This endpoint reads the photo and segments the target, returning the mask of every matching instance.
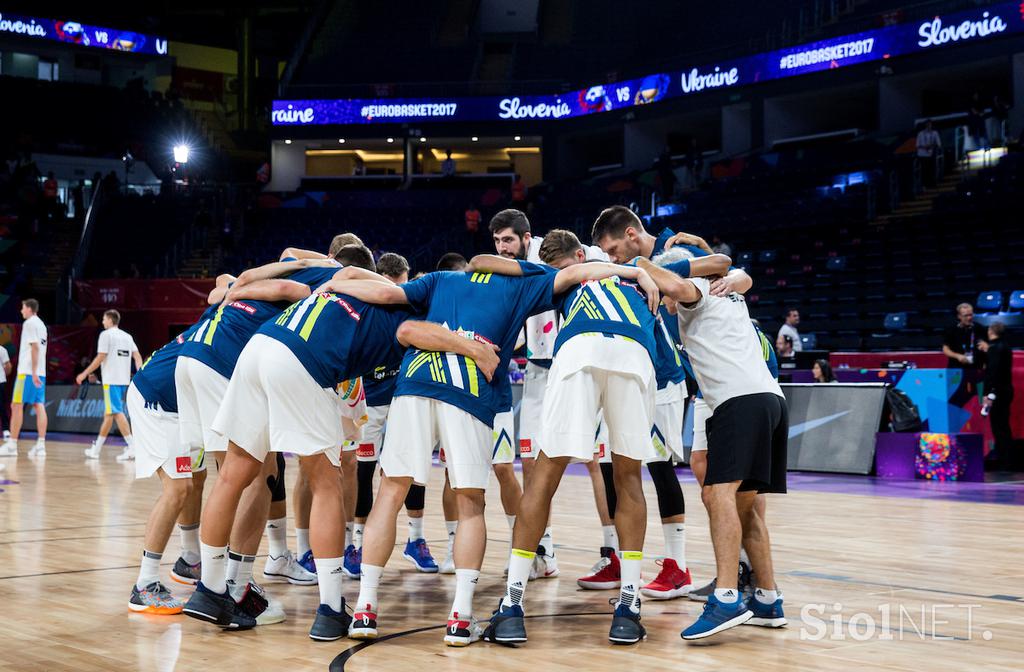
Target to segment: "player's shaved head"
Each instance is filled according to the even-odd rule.
[[[376,267],[372,253],[365,245],[344,245],[333,257],[344,266],[353,266],[376,272]]]

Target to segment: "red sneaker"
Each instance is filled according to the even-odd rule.
[[[589,590],[607,590],[619,588],[621,584],[620,561],[613,548],[607,547],[600,548],[601,558],[593,567],[590,575],[579,578],[577,582],[581,588]]]
[[[375,611],[371,611],[371,605],[367,604],[365,610],[356,610],[349,628],[348,637],[352,639],[365,640],[376,639],[378,635],[377,624],[377,615]]]
[[[642,587],[641,593],[650,599],[663,600],[686,596],[693,587],[689,570],[681,570],[675,560],[668,558],[656,562],[663,568],[653,581]]]

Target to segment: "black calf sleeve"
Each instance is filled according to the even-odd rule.
[[[424,510],[425,506],[425,486],[414,484],[411,485],[405,500],[405,506],[407,510],[414,511]]]
[[[272,503],[286,500],[286,492],[284,474],[286,465],[283,453],[277,452],[276,456],[278,471],[276,477],[272,476],[267,476],[267,484],[272,496]]]
[[[354,515],[357,518],[366,518],[369,514],[373,504],[373,480],[377,462],[374,461],[370,462],[357,462],[357,500]]]
[[[599,466],[602,474],[608,508],[609,516],[614,520],[617,504],[617,498],[614,483],[614,477],[613,464],[609,463],[600,463]]]
[[[657,494],[660,517],[663,519],[685,514],[685,506],[683,493],[674,469],[671,459],[669,460],[649,463],[647,466],[655,486]]]

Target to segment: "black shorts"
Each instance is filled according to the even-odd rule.
[[[741,481],[740,491],[755,490],[760,493],[786,493],[786,479],[788,428],[788,411],[785,399],[773,393],[760,393],[731,398],[714,409],[712,417],[707,420],[707,468],[704,485]]]

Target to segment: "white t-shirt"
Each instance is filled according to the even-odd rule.
[[[101,365],[101,376],[103,384],[107,385],[128,386],[131,381],[131,373],[132,353],[138,350],[133,338],[131,335],[117,327],[113,327],[102,332],[99,337],[97,352],[108,355]]]
[[[527,354],[527,359],[552,359],[554,355],[554,345],[558,335],[560,323],[560,317],[558,311],[549,311],[528,318],[525,325]],[[543,237],[532,237],[527,252],[527,261],[532,263],[543,264],[539,256],[539,250],[543,241]],[[599,247],[583,245],[587,260],[609,261],[609,257]]]
[[[7,382],[6,370],[5,372],[4,367],[10,360],[9,354],[7,351],[6,347],[0,347],[0,383]]]
[[[34,374],[42,378],[46,375],[47,330],[45,324],[36,314],[23,323],[19,353],[17,373],[30,376]],[[36,370],[32,371],[31,343],[39,343],[39,351]]]
[[[796,327],[788,324],[783,324],[779,330],[778,335],[788,336],[792,339],[793,351],[796,352],[802,351],[802,347],[803,347],[800,335]]]
[[[681,337],[705,401],[713,412],[717,406],[734,397],[763,393],[773,393],[783,397],[782,390],[765,365],[764,355],[758,335],[752,326],[744,297],[735,293],[725,297],[710,296],[710,282],[704,278],[692,278],[692,282],[703,295],[697,303],[689,307],[678,304],[678,317]]]

